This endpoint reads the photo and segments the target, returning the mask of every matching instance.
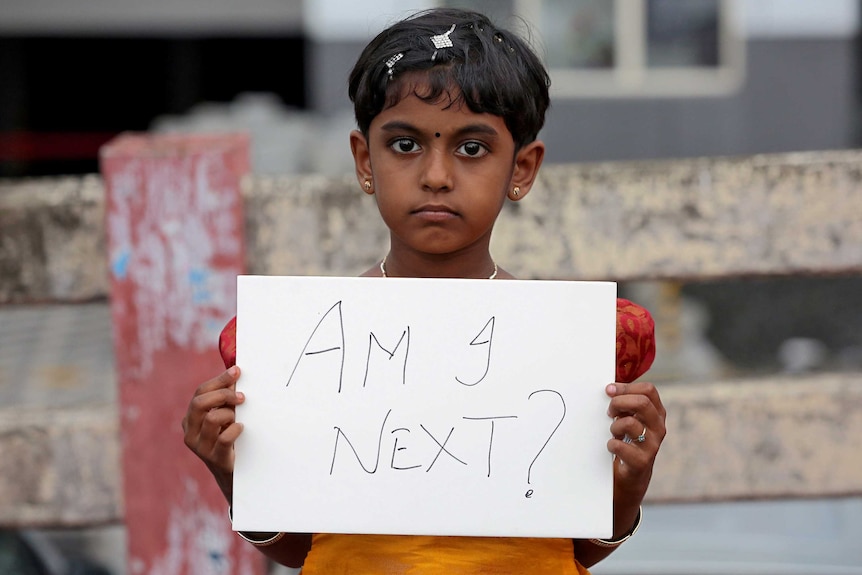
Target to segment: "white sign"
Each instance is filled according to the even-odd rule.
[[[248,531],[558,537],[610,537],[612,530],[612,458],[605,447],[610,435],[605,386],[615,379],[616,285],[604,282],[367,278],[277,277],[242,276],[238,281],[237,363],[243,372],[237,387],[247,397],[236,413],[245,428],[236,445],[233,501],[234,529]]]

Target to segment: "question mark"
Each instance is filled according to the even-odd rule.
[[[528,468],[527,483],[531,485],[531,473],[532,467],[561,425],[566,415],[567,410],[564,398],[560,393],[554,390],[538,390],[533,392],[528,396],[528,400],[538,393],[551,393],[555,394],[559,397],[562,407],[562,414],[559,420],[533,459]],[[531,498],[534,492],[534,489],[528,489],[524,496],[527,498]]]

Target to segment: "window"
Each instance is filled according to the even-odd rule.
[[[659,96],[676,97],[722,95],[738,90],[744,77],[745,47],[739,24],[738,0],[512,0],[507,7],[536,29],[537,48],[544,56],[552,78],[552,92],[555,97],[626,97]],[[481,0],[445,0],[443,4],[483,10],[489,5]],[[496,3],[493,17],[502,22],[500,3]]]
[[[516,0],[514,9],[528,21],[536,25],[543,40],[547,62],[553,81],[552,89],[556,97],[663,96],[718,95],[733,92],[740,86],[744,73],[744,43],[739,28],[735,2],[731,0]]]

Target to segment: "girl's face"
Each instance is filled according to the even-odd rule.
[[[494,115],[475,113],[445,97],[438,103],[427,103],[410,93],[393,106],[385,109],[371,122],[367,140],[356,131],[350,136],[361,186],[364,178],[370,178],[382,218],[390,230],[392,253],[441,256],[474,253],[477,260],[488,257],[488,247],[493,226],[507,196],[518,200],[527,193],[538,166],[525,178],[525,168],[518,159],[524,150],[539,143],[525,147],[516,158],[514,141],[502,118]],[[521,188],[517,197],[512,193],[516,184]],[[537,160],[541,164],[541,150]]]

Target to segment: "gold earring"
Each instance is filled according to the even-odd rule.
[[[366,191],[370,191],[372,187],[370,180],[366,179],[364,183],[364,187]]]
[[[520,192],[520,188],[517,186],[516,185],[513,189],[513,194],[516,198],[519,197]]]

